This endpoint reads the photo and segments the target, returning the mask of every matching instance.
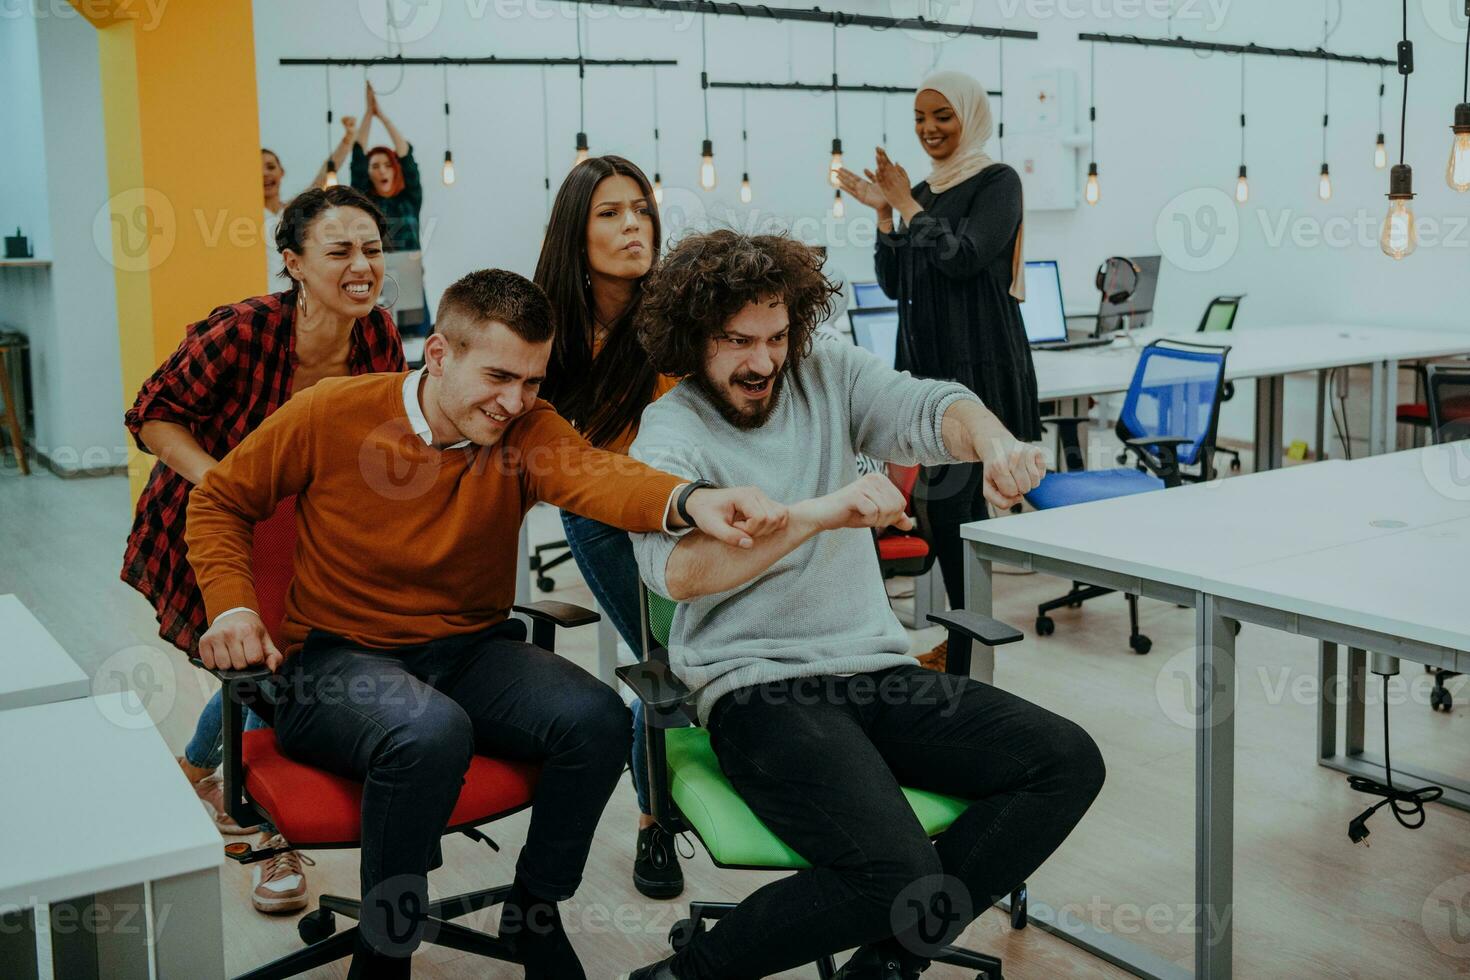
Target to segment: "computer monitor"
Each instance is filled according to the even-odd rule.
[[[1145,326],[1153,310],[1160,271],[1161,257],[1157,255],[1130,257],[1139,272],[1138,281],[1132,295],[1121,304],[1111,304],[1103,297],[1100,302],[1098,317],[1099,331],[1104,332],[1120,329],[1122,315],[1128,315],[1130,328]]]
[[[1025,300],[1020,307],[1028,342],[1032,344],[1061,342],[1067,340],[1067,334],[1058,264],[1054,259],[1025,262]]]
[[[899,324],[897,309],[890,308],[873,310],[852,310],[848,312],[854,343],[876,355],[886,364],[892,367],[895,363]]]
[[[894,301],[887,297],[877,282],[853,282],[854,304],[856,308],[871,308],[890,307],[894,306]]]

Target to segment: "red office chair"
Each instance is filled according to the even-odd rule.
[[[1414,435],[1413,440],[1416,447],[1425,437],[1434,442],[1434,435],[1431,429],[1430,408],[1426,395],[1426,401],[1401,403],[1396,406],[1396,423],[1410,427]],[[1461,397],[1449,400],[1440,407],[1440,413],[1446,420],[1470,418],[1470,399]],[[1417,388],[1427,391],[1428,381],[1427,365],[1414,365],[1413,369],[1417,377]]]
[[[229,813],[245,827],[269,821],[296,850],[360,847],[361,783],[288,759],[278,748],[272,729],[243,732],[243,705],[256,706],[262,699],[261,689],[273,675],[263,667],[240,671],[212,670],[224,685],[224,795]],[[457,832],[497,847],[475,827],[529,807],[539,774],[535,765],[474,755],[445,833]],[[262,619],[278,646],[296,541],[295,496],[282,500],[274,515],[254,527],[253,570]],[[243,974],[235,980],[283,980],[353,953],[358,926],[336,933],[335,913],[359,919],[360,900],[322,894],[318,908],[302,917],[297,930],[307,947]],[[514,949],[498,937],[447,921],[502,902],[512,886],[504,885],[430,902],[424,941],[507,962],[519,962]],[[553,651],[556,626],[581,626],[599,620],[598,614],[566,603],[542,602],[514,607],[534,620],[533,643]],[[243,865],[275,857],[281,849],[256,849],[244,841],[226,845],[225,854]]]
[[[884,580],[896,576],[919,576],[927,573],[933,565],[936,556],[923,524],[917,524],[913,531],[906,532],[890,527],[876,534],[875,543]],[[914,517],[913,494],[920,472],[920,467],[888,463],[887,474],[903,495],[906,513]]]

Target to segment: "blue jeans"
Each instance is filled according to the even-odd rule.
[[[223,690],[217,691],[201,710],[194,734],[184,749],[183,757],[189,764],[199,768],[212,769],[219,767],[223,759],[222,709]],[[269,727],[253,710],[246,708],[245,717],[245,731]]]
[[[568,544],[581,573],[603,612],[635,655],[642,657],[641,618],[638,596],[639,572],[628,534],[622,530],[563,510],[561,516]],[[632,701],[633,734],[630,769],[640,814],[652,814],[644,723],[644,707],[640,699]]]

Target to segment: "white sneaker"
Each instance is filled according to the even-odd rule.
[[[252,903],[257,911],[269,914],[289,912],[304,908],[307,903],[307,892],[302,863],[313,865],[313,861],[295,851],[286,851],[271,858],[252,865],[253,882]],[[280,834],[264,836],[257,847],[261,849],[283,848],[290,846]]]

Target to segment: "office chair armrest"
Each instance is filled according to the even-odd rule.
[[[994,618],[977,612],[962,609],[928,614],[929,622],[945,626],[948,632],[948,645],[946,657],[946,673],[961,676],[969,676],[971,667],[971,653],[974,640],[992,647],[1022,640],[1023,635],[1020,631]]]
[[[261,815],[248,801],[244,793],[243,737],[245,716],[243,711],[248,699],[255,708],[262,700],[273,705],[278,693],[271,680],[280,676],[262,665],[239,670],[206,667],[200,658],[191,657],[190,662],[199,668],[207,670],[222,682],[223,688],[221,728],[223,747],[223,772],[222,785],[223,801],[228,814],[241,828],[261,824]],[[273,722],[273,711],[260,712]]]
[[[212,668],[205,666],[199,657],[189,657],[190,663],[199,668],[209,672],[227,686],[242,682],[259,682],[273,676],[273,672],[263,665],[259,665],[239,670],[220,668]]]
[[[1166,487],[1175,487],[1183,483],[1177,454],[1178,446],[1191,444],[1194,440],[1186,437],[1170,436],[1153,436],[1124,439],[1125,450],[1133,451],[1149,472],[1164,481]],[[1149,452],[1149,446],[1157,446],[1159,451],[1157,456]]]
[[[1149,437],[1130,438],[1124,441],[1125,446],[1136,448],[1142,448],[1155,445],[1176,447],[1180,445],[1192,443],[1194,440],[1187,437],[1173,436],[1155,436]]]
[[[638,696],[646,706],[661,711],[676,708],[692,699],[695,693],[676,676],[667,662],[656,659],[651,659],[616,668],[616,673]]]
[[[543,600],[521,605],[514,605],[511,611],[523,614],[532,619],[532,644],[550,652],[555,652],[555,632],[557,627],[574,628],[600,621],[601,617],[598,613],[574,604],[550,600]]]

